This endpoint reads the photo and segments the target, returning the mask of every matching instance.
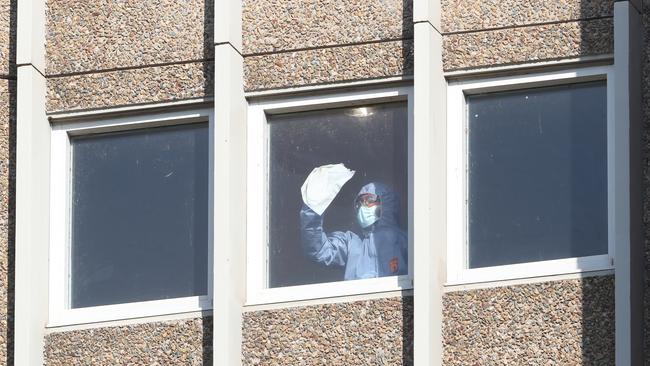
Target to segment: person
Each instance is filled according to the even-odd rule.
[[[344,280],[352,280],[397,275],[403,275],[408,273],[408,240],[406,232],[399,227],[399,199],[397,194],[390,188],[384,184],[373,182],[362,187],[354,202],[357,220],[362,230],[360,235],[350,231],[337,231],[325,233],[323,229],[323,217],[317,213],[304,203],[300,211],[301,233],[302,242],[307,256],[319,263],[329,266],[345,266]]]

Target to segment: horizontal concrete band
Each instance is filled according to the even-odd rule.
[[[292,52],[283,52],[258,56],[249,56],[244,58],[245,85],[246,91],[302,86],[311,84],[332,83],[344,81],[389,77],[413,74],[413,42],[410,38],[406,40],[378,42],[357,45],[321,48]]]
[[[181,365],[198,366],[211,364],[212,352],[212,317],[205,317],[192,319],[150,323],[51,333],[46,336],[44,356],[46,365],[51,366],[78,365],[84,364],[91,365],[110,365],[123,364],[146,365]]]
[[[147,67],[51,78],[47,78],[47,111],[51,112],[113,107],[136,104],[194,98],[207,96],[213,94],[214,61],[205,61],[171,65]]]
[[[412,41],[408,39],[397,41],[375,42],[366,44],[321,48],[292,52],[285,52],[245,57],[245,87],[247,91],[260,90],[346,81],[389,77],[412,74]],[[612,53],[612,23],[610,18],[583,22],[574,22],[444,36],[445,53],[444,58],[445,69],[450,70]],[[48,111],[83,109],[211,95],[211,73],[205,71],[211,67],[195,63],[149,67],[48,79]],[[175,75],[185,74],[176,80]]]
[[[243,365],[300,365],[305,364],[350,365],[413,365],[413,298],[409,296],[345,303],[316,305],[294,308],[248,312],[244,314],[242,354]]]
[[[613,22],[611,18],[604,18],[594,20],[540,25],[449,35],[444,36],[444,49],[443,58],[445,71],[472,68],[512,64],[586,56],[609,54],[613,53]]]

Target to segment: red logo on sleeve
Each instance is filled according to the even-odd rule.
[[[399,268],[398,262],[398,258],[396,257],[395,257],[389,261],[389,267],[391,272],[394,273],[398,272]]]

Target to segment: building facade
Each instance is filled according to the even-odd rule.
[[[650,364],[650,256],[648,240],[650,83],[650,4],[642,0],[421,0],[317,1],[235,0],[142,1],[0,0],[0,364],[13,365],[636,365]],[[386,274],[379,263],[371,276],[352,264],[354,246],[373,236],[351,224],[351,206],[361,185],[381,179],[403,199],[395,206],[405,255],[388,254]],[[356,172],[325,213],[325,230],[348,229],[344,248],[328,257],[303,252],[308,227],[301,185],[314,167],[341,162]],[[381,221],[388,217],[388,196],[384,196]]]

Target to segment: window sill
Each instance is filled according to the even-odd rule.
[[[445,286],[452,286],[502,281],[519,280],[523,279],[547,276],[564,275],[588,272],[614,270],[613,258],[608,255],[598,255],[594,256],[543,261],[488,267],[472,269],[466,269],[454,272],[450,269],[448,272],[448,277]]]
[[[59,310],[51,309],[48,323],[46,327],[50,328],[104,322],[129,320],[130,319],[169,315],[183,313],[193,313],[200,312],[212,309],[212,300],[206,296],[195,296],[191,297],[139,302],[112,305],[96,306],[83,308]]]
[[[387,292],[410,290],[413,288],[411,276],[403,275],[405,276],[398,276],[368,279],[344,281],[316,284],[284,287],[265,289],[253,293],[249,293],[246,301],[245,306],[251,306],[291,302],[310,300],[316,303],[320,300],[336,297],[351,296]]]

